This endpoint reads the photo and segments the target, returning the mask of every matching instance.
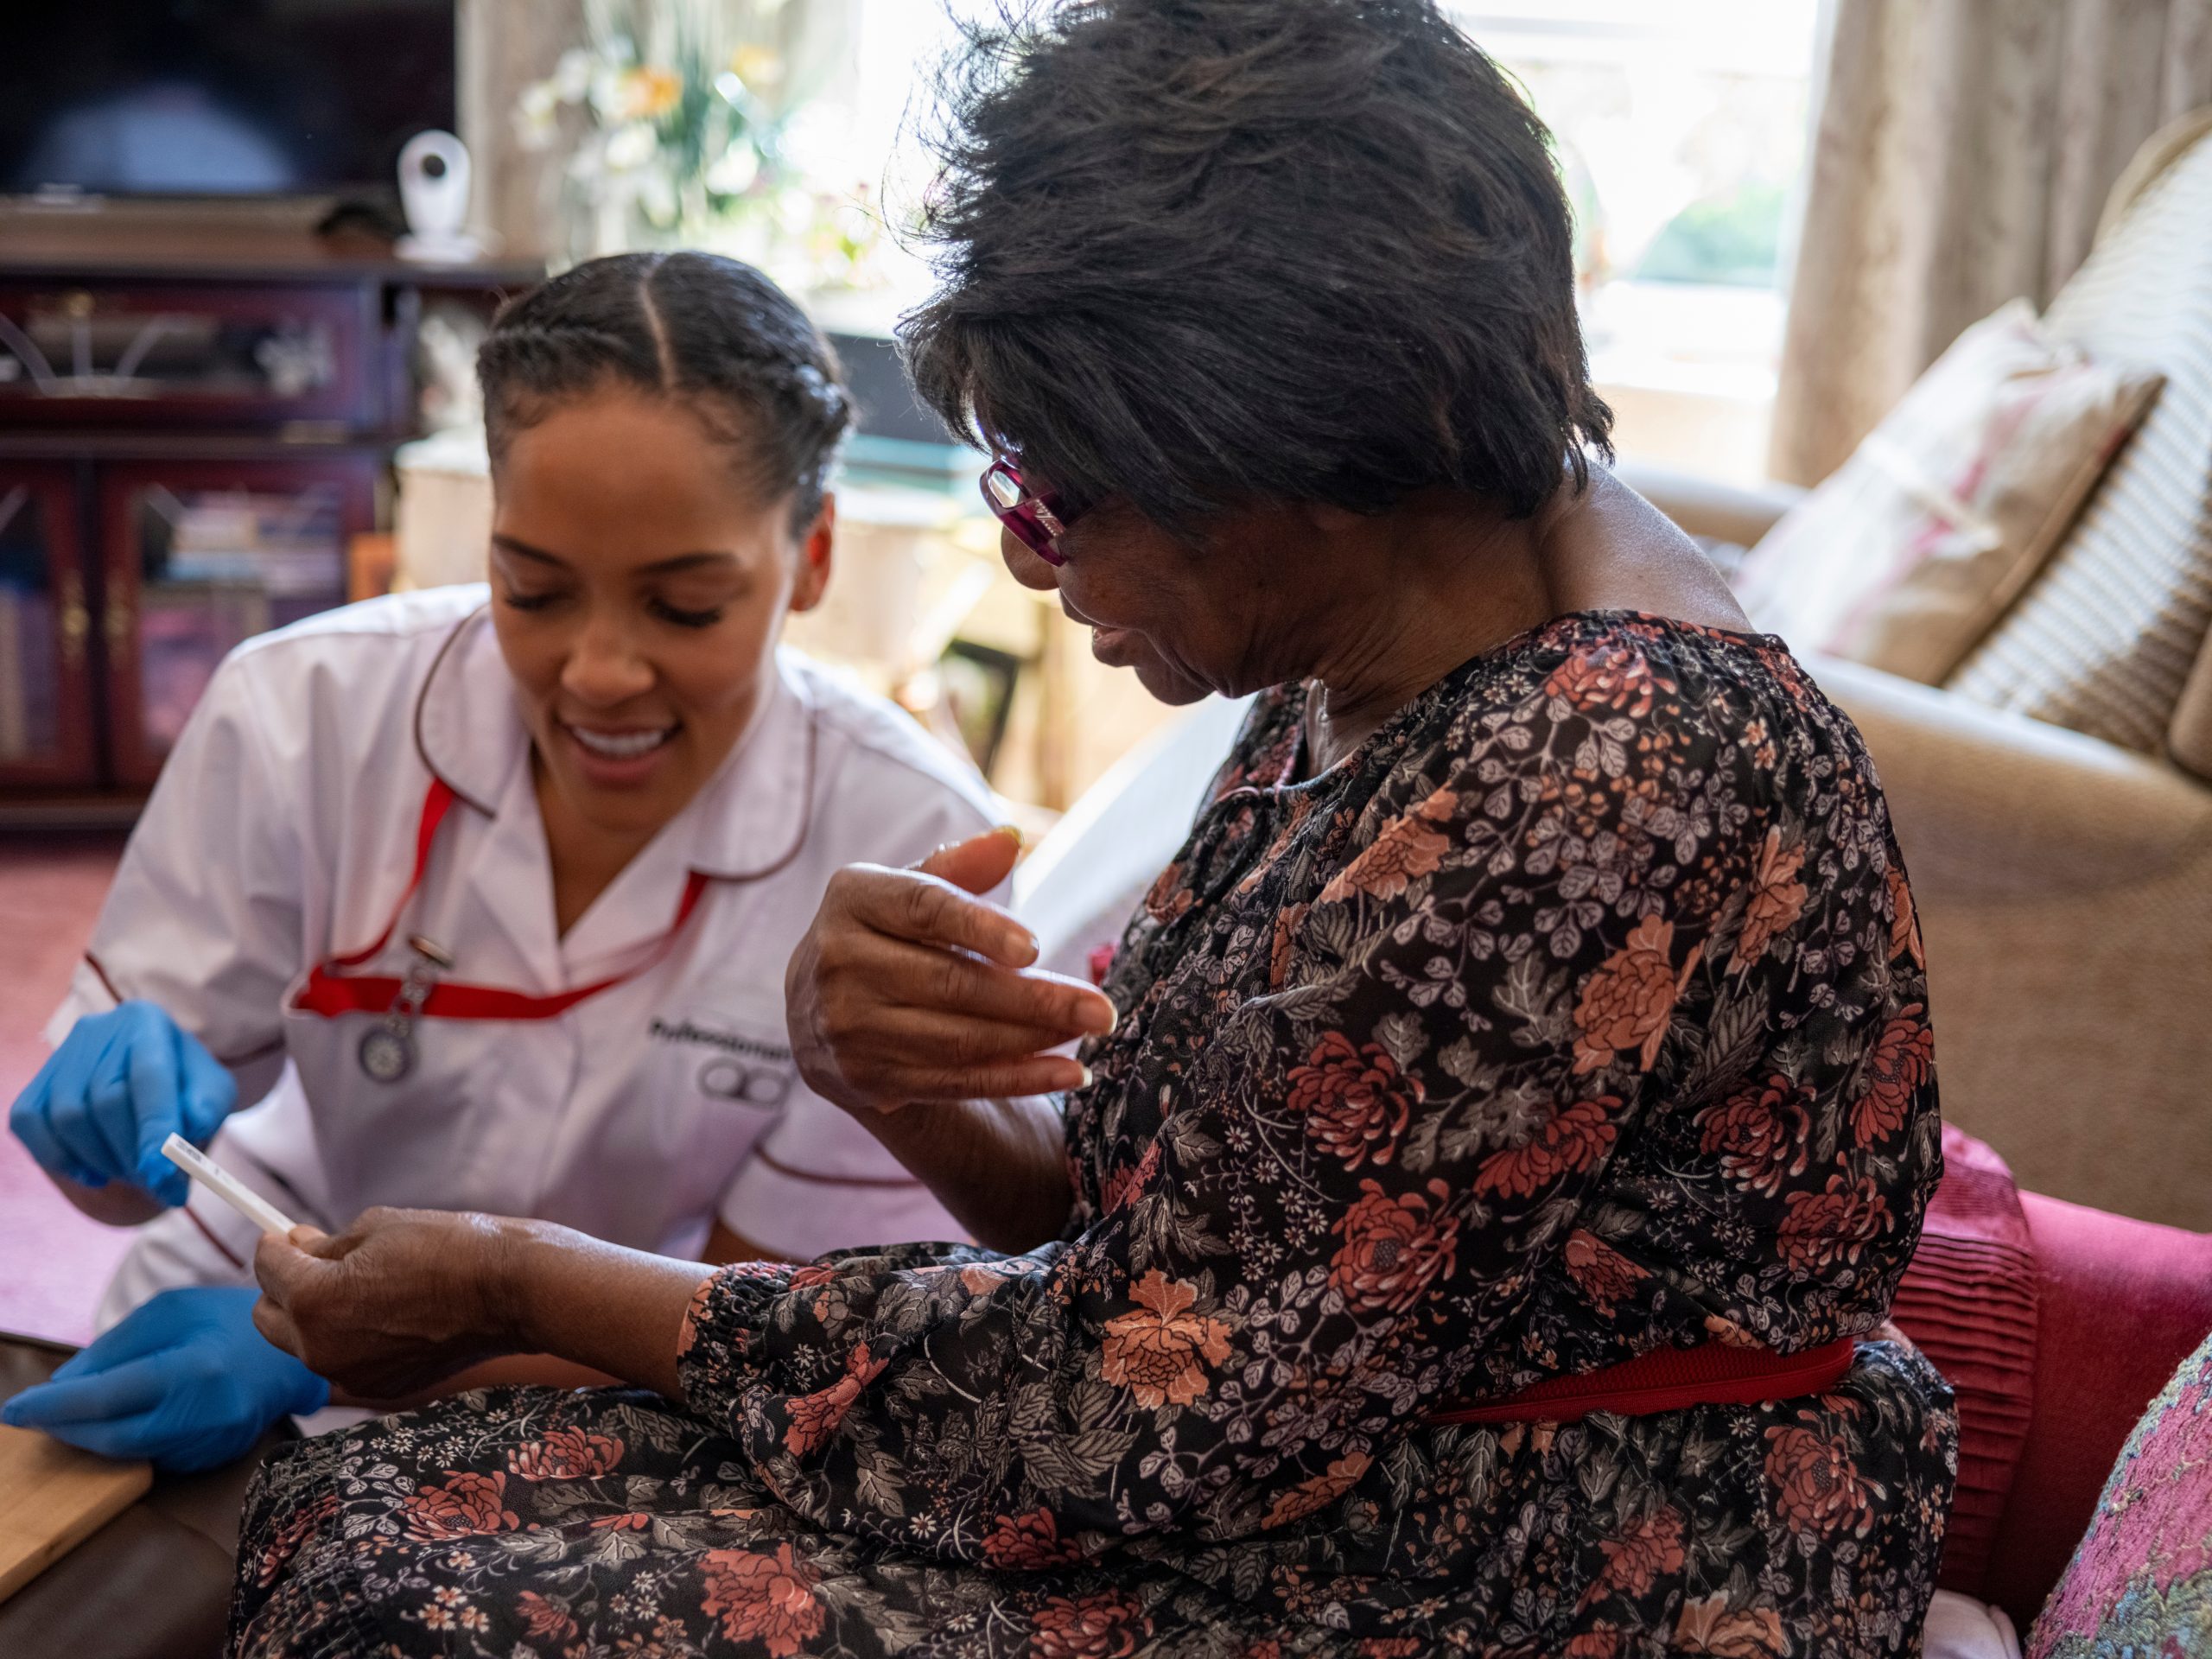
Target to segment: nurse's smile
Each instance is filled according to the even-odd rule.
[[[730,440],[731,412],[703,410],[695,400],[605,384],[556,402],[514,431],[495,461],[496,505],[491,558],[496,628],[530,736],[539,802],[556,874],[556,912],[563,931],[635,854],[694,798],[742,740],[774,681],[774,643],[786,613],[817,603],[829,575],[832,512],[828,504],[810,524],[795,524],[791,497],[764,499]]]

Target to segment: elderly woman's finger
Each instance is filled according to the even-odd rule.
[[[266,1303],[272,1303],[281,1308],[290,1308],[302,1288],[317,1274],[329,1270],[321,1256],[295,1243],[293,1236],[264,1233],[256,1244],[252,1265]],[[294,1236],[311,1229],[294,1228]]]
[[[289,1314],[264,1295],[253,1307],[251,1315],[254,1325],[262,1336],[274,1345],[302,1360],[306,1360],[305,1346],[296,1325]]]
[[[1008,824],[938,849],[911,868],[923,874],[940,878],[971,893],[984,894],[1006,880],[1018,861],[1023,841],[1020,829]]]
[[[941,1102],[1050,1095],[1084,1087],[1089,1081],[1089,1071],[1078,1062],[1065,1056],[1040,1056],[1030,1059],[967,1068],[915,1069],[906,1074],[896,1093],[901,1100]]]
[[[867,1033],[857,1035],[845,1050],[853,1056],[890,1058],[917,1065],[963,1065],[1036,1057],[1068,1041],[1069,1033],[1058,1027],[976,1018],[959,1014],[893,1007],[880,1013]]]
[[[825,903],[841,904],[852,918],[875,932],[922,944],[968,950],[1012,968],[1024,968],[1037,958],[1038,946],[1034,936],[1008,912],[932,874],[855,865],[832,879]]]
[[[1117,1020],[1114,1005],[1097,990],[1081,981],[1034,969],[1019,971],[956,953],[890,939],[865,938],[842,942],[823,954],[822,967],[828,997],[863,1025],[890,1007],[938,1010],[986,1020],[1030,1026],[1054,1033],[1046,1045],[1110,1030]]]

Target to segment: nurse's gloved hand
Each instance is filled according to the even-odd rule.
[[[97,1190],[116,1181],[141,1188],[167,1206],[182,1205],[188,1192],[186,1177],[161,1154],[160,1147],[171,1132],[203,1147],[236,1105],[236,1083],[202,1044],[153,1003],[130,1001],[108,1012],[80,1018],[14,1103],[10,1126],[44,1169],[82,1186]]]
[[[168,1290],[152,1298],[60,1367],[48,1382],[25,1391],[0,1408],[0,1422],[42,1430],[60,1440],[108,1458],[150,1460],[163,1471],[191,1472],[239,1458],[281,1416],[321,1410],[329,1399],[329,1384],[261,1336],[251,1317],[259,1294],[252,1287],[195,1287]]]

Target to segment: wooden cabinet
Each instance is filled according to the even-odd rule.
[[[149,785],[217,667],[232,649],[254,635],[346,602],[346,543],[373,528],[375,486],[383,463],[373,454],[279,460],[136,461],[100,467],[95,484],[103,556],[101,623],[115,777],[124,784]]]
[[[91,583],[80,546],[79,499],[73,470],[65,465],[0,461],[0,785],[85,786],[98,781],[99,767],[93,743]]]
[[[338,251],[305,233],[176,219],[160,226],[0,218],[0,823],[115,815],[144,793],[223,656],[250,636],[346,602],[349,543],[378,530],[391,449],[418,434],[417,328],[427,307],[458,308],[481,315],[543,275],[532,265],[427,269]]]
[[[79,423],[106,428],[174,423],[197,426],[276,426],[307,421],[353,430],[377,425],[381,388],[372,368],[379,337],[375,292],[361,287],[90,281],[0,283],[0,422],[11,425]]]

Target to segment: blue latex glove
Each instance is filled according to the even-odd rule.
[[[59,1440],[111,1459],[149,1459],[164,1471],[191,1471],[212,1467],[240,1457],[280,1416],[318,1411],[329,1401],[328,1383],[262,1337],[250,1317],[259,1292],[252,1287],[194,1287],[160,1293],[61,1366],[48,1382],[24,1391],[0,1408],[0,1422],[43,1430]]]
[[[203,1147],[237,1104],[236,1083],[203,1046],[155,1004],[132,1001],[108,1012],[80,1018],[13,1104],[10,1125],[44,1169],[95,1189],[115,1180],[141,1187],[168,1206],[182,1205],[188,1194],[188,1179],[160,1154],[167,1135],[175,1132]]]

